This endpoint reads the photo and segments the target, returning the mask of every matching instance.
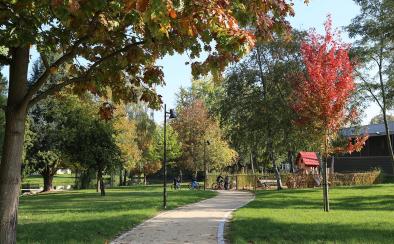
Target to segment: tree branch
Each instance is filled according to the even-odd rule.
[[[130,47],[144,43],[143,41],[138,41],[140,42],[131,43],[127,45],[122,48],[115,51],[101,58],[91,65],[88,69],[83,76],[71,78],[72,79],[68,79],[61,83],[54,85],[43,92],[39,94],[30,100],[27,107],[31,107],[39,101],[54,93],[59,91],[66,86],[75,83],[84,81],[89,79],[93,71],[102,63],[123,52],[127,51]]]
[[[363,82],[364,83],[366,88],[369,92],[375,101],[381,109],[383,112],[383,107],[382,105],[376,96],[373,92],[370,86],[370,84],[362,75],[356,68],[355,70],[357,74],[359,78],[360,77]]]
[[[51,73],[51,69],[56,69],[61,65],[73,58],[75,56],[78,46],[88,39],[88,36],[84,36],[75,42],[72,46],[69,51],[59,58],[48,68],[43,73],[36,81],[29,90],[25,96],[23,100],[23,103],[28,104],[32,98],[39,90],[45,83]]]
[[[69,79],[61,83],[54,85],[38,95],[31,99],[28,105],[29,108],[41,100],[44,99],[50,95],[55,94],[53,93],[58,92],[68,85],[78,82],[83,81],[82,77],[77,77],[79,78],[75,78]]]

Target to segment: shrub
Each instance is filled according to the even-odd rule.
[[[335,173],[329,175],[329,184],[331,187],[336,186],[365,185],[377,184],[382,182],[382,175],[380,170],[372,170],[374,171],[355,173]],[[311,188],[318,185],[318,182],[321,182],[322,180],[321,176],[314,175],[310,174],[296,173],[298,174],[289,174],[285,183],[288,188]]]

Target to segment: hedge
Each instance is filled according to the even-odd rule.
[[[338,186],[364,185],[368,185],[382,183],[383,178],[380,170],[374,170],[374,171],[355,173],[339,173],[329,174],[329,184],[331,187]],[[299,173],[301,174],[290,174],[285,182],[286,186],[289,188],[311,188],[319,185],[317,183],[322,181],[322,177],[319,175],[305,174]]]

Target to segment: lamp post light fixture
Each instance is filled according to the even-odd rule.
[[[169,112],[167,112],[166,108],[166,104],[164,104],[164,146],[163,165],[163,171],[164,169],[163,178],[163,208],[165,209],[167,206],[167,163],[167,157],[166,136],[166,132],[167,114],[168,114],[170,119],[176,118],[175,110],[171,108]]]
[[[207,168],[206,152],[206,146],[209,145],[210,145],[210,141],[209,140],[205,140],[207,141],[204,141],[204,190],[205,192],[207,185],[206,187],[207,181],[207,173],[208,175]]]

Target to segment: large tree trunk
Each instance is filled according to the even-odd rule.
[[[52,190],[53,186],[52,182],[53,184],[54,173],[52,173],[56,170],[52,170],[48,167],[46,167],[46,168],[42,173],[44,185],[43,192],[47,192]]]
[[[2,156],[0,167],[0,243],[5,244],[16,243],[16,235],[17,213],[19,199],[22,157],[24,138],[26,114],[27,114],[27,104],[22,103],[27,92],[27,75],[29,59],[29,47],[23,48],[14,48],[11,50],[12,56],[12,62],[9,70],[9,91],[7,100],[5,133]]]

